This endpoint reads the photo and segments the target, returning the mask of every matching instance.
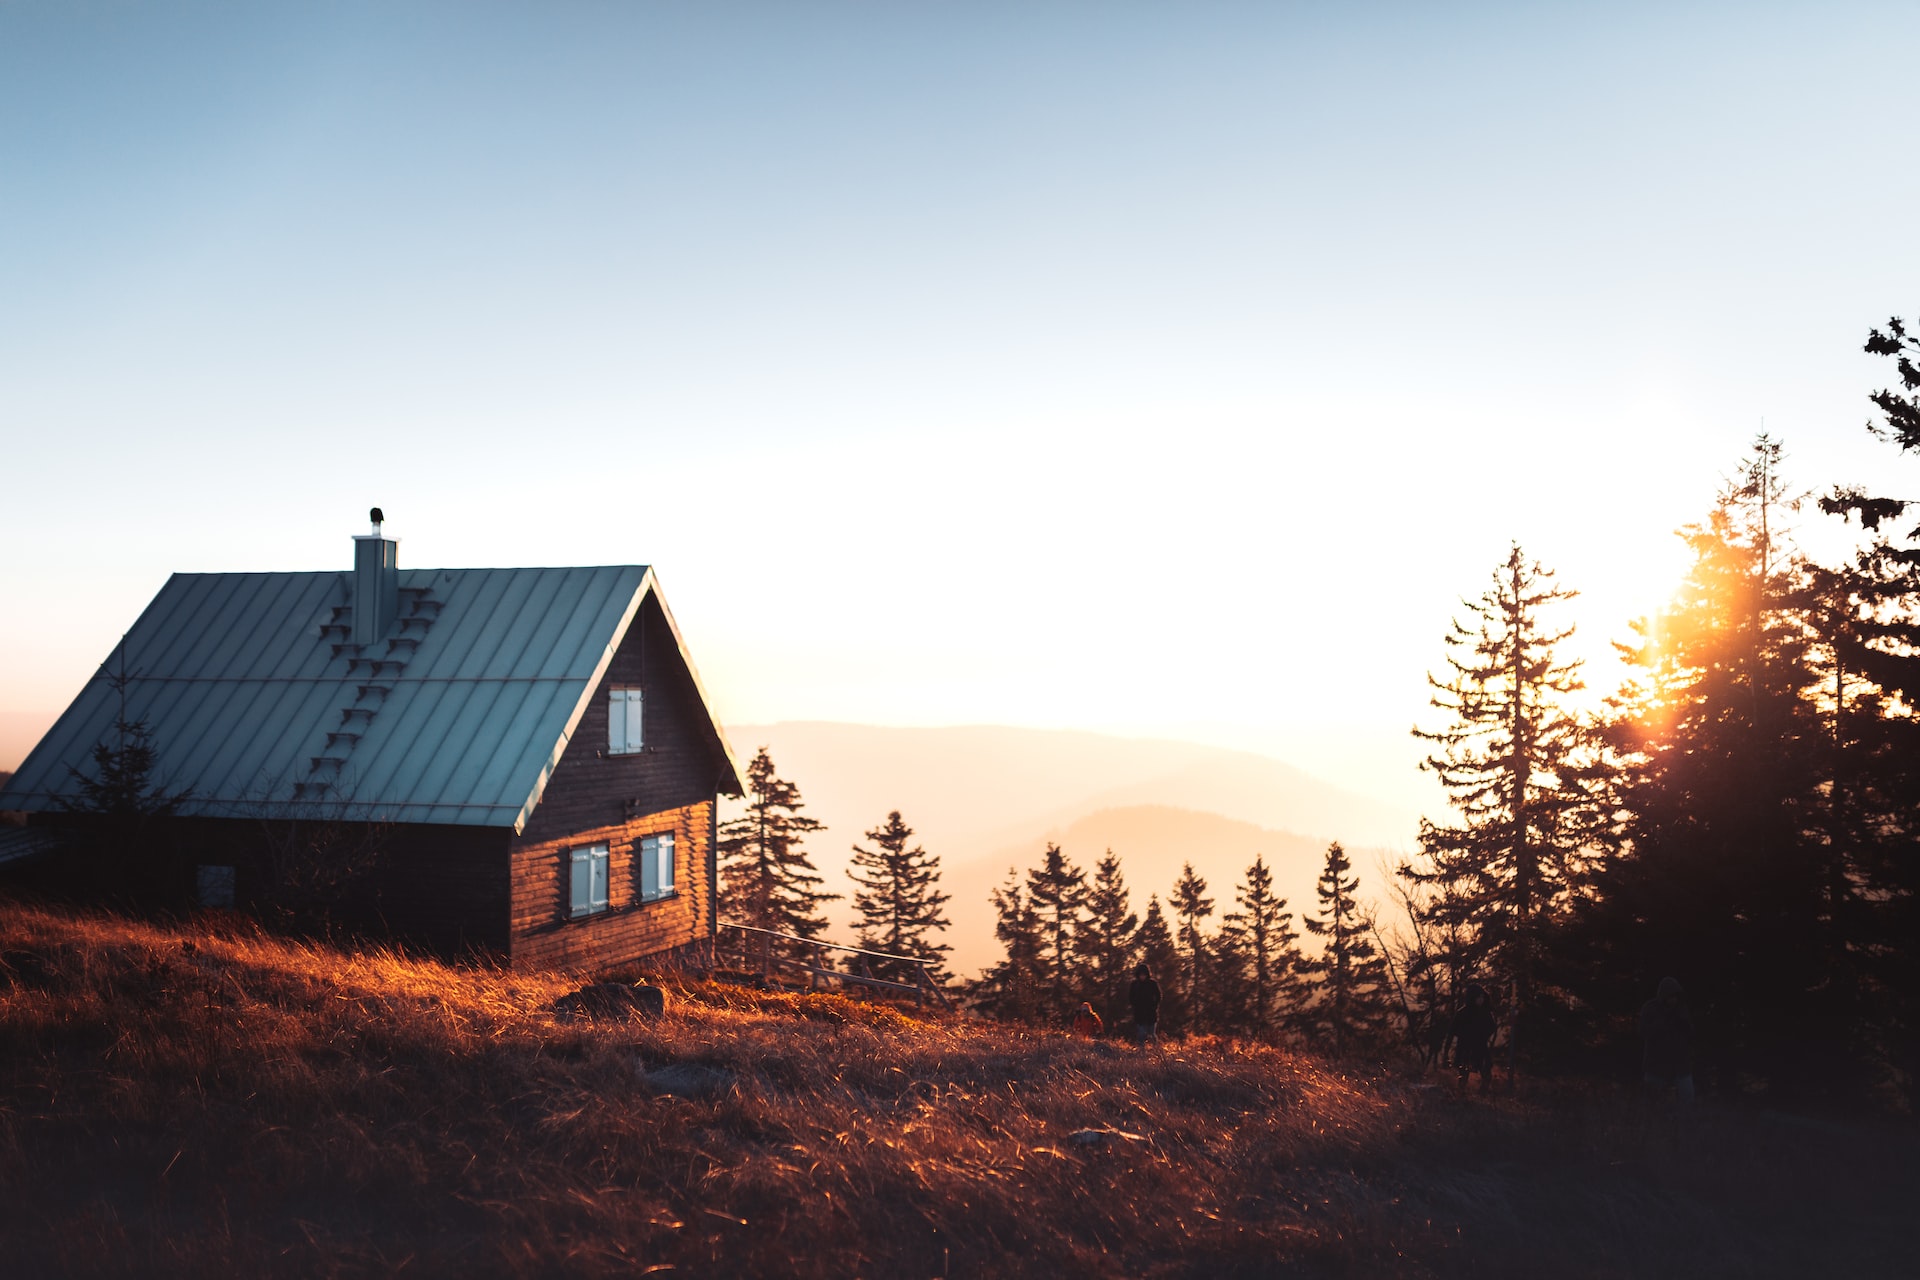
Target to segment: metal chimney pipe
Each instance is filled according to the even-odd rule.
[[[382,537],[383,513],[379,507],[371,509],[372,535],[354,537],[355,556],[352,594],[353,643],[363,646],[374,644],[387,634],[398,614],[397,540]]]

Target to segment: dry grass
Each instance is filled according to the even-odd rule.
[[[659,1024],[558,1025],[544,1011],[569,979],[452,968],[377,952],[347,954],[237,930],[181,929],[0,904],[0,1224],[9,1275],[206,1274],[632,1275],[654,1269],[696,1274],[878,1276],[1780,1276],[1913,1274],[1907,1211],[1919,1186],[1913,1137],[1702,1110],[1680,1122],[1619,1100],[1569,1095],[1494,1105],[1401,1079],[1348,1077],[1282,1052],[1200,1044],[1157,1055],[954,1020],[929,1021],[834,996],[790,997],[722,987],[682,987]],[[1071,1136],[1091,1127],[1137,1134],[1084,1145]]]

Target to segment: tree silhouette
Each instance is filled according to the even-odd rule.
[[[1136,953],[1135,936],[1140,925],[1137,915],[1129,909],[1129,895],[1123,876],[1120,861],[1109,848],[1096,865],[1087,898],[1087,915],[1078,949],[1086,962],[1089,982],[1109,1026],[1117,1023],[1128,1008],[1127,995]]]
[[[1224,914],[1218,940],[1215,991],[1222,1025],[1243,1027],[1257,1036],[1272,1036],[1296,1013],[1299,993],[1297,937],[1285,899],[1274,894],[1271,871],[1258,854],[1235,893],[1238,910]]]
[[[1214,900],[1206,895],[1206,881],[1195,872],[1191,862],[1185,862],[1181,876],[1176,881],[1170,901],[1178,924],[1177,941],[1185,949],[1184,980],[1181,985],[1190,1018],[1198,1020],[1208,1019],[1213,1004],[1204,991],[1207,945],[1199,923],[1214,912]]]
[[[1837,931],[1850,942],[1850,959],[1873,989],[1874,1017],[1889,1067],[1910,1099],[1920,1098],[1920,883],[1920,720],[1911,710],[1920,704],[1920,523],[1907,527],[1920,498],[1872,495],[1858,487],[1838,487],[1818,505],[1829,514],[1857,521],[1867,538],[1848,564],[1810,570],[1823,663],[1824,703],[1832,742],[1828,823],[1831,838],[1845,853],[1845,867],[1830,865],[1829,899],[1840,914]],[[1897,384],[1870,397],[1880,416],[1867,430],[1905,455],[1920,453],[1920,337],[1896,316],[1869,333],[1864,350],[1893,361]]]
[[[1082,916],[1088,897],[1084,870],[1072,865],[1058,844],[1048,842],[1041,867],[1027,871],[1027,900],[1040,922],[1042,942],[1041,962],[1054,1016],[1064,1017],[1077,997],[1081,979],[1074,947],[1084,928]]]
[[[118,876],[121,885],[152,880],[166,863],[156,846],[164,829],[157,821],[173,816],[192,795],[190,790],[170,791],[158,777],[158,756],[149,722],[129,711],[128,696],[135,673],[128,673],[124,638],[116,650],[112,670],[103,665],[100,672],[117,698],[114,724],[90,752],[92,772],[68,765],[68,772],[79,791],[78,797],[58,797],[59,808],[84,819],[87,840],[97,851],[123,864]]]
[[[1145,915],[1135,938],[1135,947],[1141,963],[1146,963],[1163,990],[1158,1025],[1169,1030],[1185,1030],[1190,1023],[1191,1009],[1177,976],[1182,968],[1181,956],[1156,894],[1152,895]]]
[[[734,922],[813,939],[825,928],[825,919],[816,913],[820,903],[841,896],[818,888],[822,883],[802,845],[806,835],[823,829],[822,824],[799,813],[804,806],[797,786],[778,777],[766,747],[761,747],[748,768],[746,812],[721,826],[718,847],[723,873],[722,901]]]
[[[135,674],[126,670],[126,647],[124,637],[115,651],[115,664],[111,670],[103,664],[100,674],[115,695],[117,708],[112,728],[90,751],[93,773],[68,765],[68,773],[81,792],[77,799],[62,797],[56,802],[67,812],[90,814],[123,825],[140,826],[153,817],[172,815],[189,794],[169,792],[156,778],[157,758],[151,730],[146,718],[129,714],[128,696]]]
[[[949,925],[941,909],[951,896],[936,889],[940,876],[938,858],[910,842],[914,834],[897,810],[890,812],[885,822],[864,834],[875,847],[853,846],[854,855],[848,873],[857,887],[852,901],[859,918],[855,930],[861,948],[924,959],[935,981],[945,980],[939,961],[951,948],[929,936]],[[911,976],[889,962],[877,962],[880,976],[908,982]]]
[[[1005,959],[990,967],[972,987],[971,998],[976,1008],[1005,1020],[1032,1020],[1039,1015],[1047,983],[1042,921],[1022,886],[1018,871],[1010,866],[1005,884],[991,892],[990,899],[997,915],[995,933],[1005,949]]]
[[[1385,960],[1375,945],[1373,921],[1357,902],[1358,877],[1351,874],[1351,861],[1339,842],[1331,842],[1315,889],[1319,910],[1302,921],[1309,932],[1326,940],[1321,954],[1303,962],[1303,968],[1318,976],[1316,1000],[1306,1017],[1337,1057],[1364,1043],[1377,1040],[1385,1020],[1385,999],[1389,981]]]
[[[1780,539],[1780,515],[1790,499],[1779,477],[1780,447],[1762,435],[1704,523],[1682,530],[1694,562],[1670,609],[1636,628],[1641,642],[1627,650],[1644,674],[1622,692],[1612,730],[1621,759],[1619,846],[1595,877],[1595,901],[1573,925],[1564,969],[1591,1005],[1618,1007],[1647,998],[1661,977],[1678,976],[1705,1028],[1707,1065],[1724,1086],[1741,1076],[1792,1098],[1837,1087],[1866,1088],[1869,1018],[1856,965],[1847,907],[1859,889],[1845,843],[1832,828],[1832,729],[1816,698],[1821,686],[1804,571]]]
[[[1473,622],[1454,621],[1446,638],[1448,671],[1443,679],[1429,675],[1433,705],[1451,719],[1436,731],[1414,730],[1415,736],[1436,746],[1421,767],[1436,774],[1459,820],[1450,826],[1422,819],[1419,859],[1403,865],[1400,873],[1419,883],[1447,887],[1430,905],[1473,939],[1479,961],[1493,968],[1509,991],[1509,1072],[1517,1070],[1520,1014],[1533,1008],[1533,973],[1548,913],[1564,904],[1575,877],[1592,855],[1597,818],[1593,789],[1599,778],[1595,737],[1564,703],[1582,687],[1576,662],[1561,661],[1554,652],[1574,631],[1547,627],[1543,614],[1577,594],[1553,585],[1553,574],[1514,545],[1490,587],[1477,601],[1465,602]]]

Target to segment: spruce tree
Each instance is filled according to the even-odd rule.
[[[852,901],[858,916],[856,931],[859,947],[929,961],[928,970],[936,981],[944,981],[940,958],[952,949],[931,936],[949,925],[941,909],[951,896],[936,889],[940,876],[938,856],[928,855],[922,846],[909,844],[914,834],[897,810],[890,812],[885,822],[865,833],[873,848],[856,844],[848,874],[857,887]],[[877,962],[877,976],[910,982],[911,975],[890,962]]]
[[[1351,861],[1338,841],[1328,845],[1322,872],[1315,887],[1319,911],[1303,920],[1308,932],[1326,940],[1321,955],[1306,960],[1302,968],[1317,976],[1314,1005],[1306,1013],[1308,1023],[1338,1057],[1351,1050],[1378,1041],[1384,1024],[1389,983],[1385,960],[1373,943],[1373,922],[1357,901],[1358,877],[1351,874]]]
[[[1087,898],[1087,916],[1079,949],[1086,962],[1090,986],[1096,994],[1095,1001],[1109,1025],[1116,1025],[1128,1010],[1127,995],[1136,956],[1135,937],[1139,927],[1138,916],[1129,909],[1129,896],[1119,860],[1109,848],[1097,864]]]
[[[1272,1038],[1297,1012],[1299,986],[1297,937],[1285,899],[1274,894],[1272,874],[1258,854],[1234,892],[1239,910],[1225,914],[1216,947],[1219,959],[1215,966],[1217,1014],[1223,1025],[1242,1028],[1257,1037]]]
[[[1141,964],[1145,963],[1161,988],[1162,996],[1158,1025],[1164,1030],[1186,1030],[1190,1023],[1190,1009],[1179,980],[1182,958],[1157,896],[1152,895],[1145,915],[1133,942]]]
[[[1089,897],[1084,870],[1073,865],[1058,845],[1048,842],[1041,866],[1027,872],[1027,894],[1029,905],[1040,920],[1046,985],[1056,1017],[1068,1017],[1077,999],[1083,975],[1075,944],[1085,928],[1082,915]]]
[[[1859,487],[1839,487],[1819,503],[1824,512],[1859,522],[1866,539],[1848,564],[1811,571],[1819,607],[1823,696],[1831,742],[1829,826],[1838,850],[1829,867],[1829,897],[1838,913],[1834,929],[1849,947],[1849,968],[1858,967],[1871,988],[1876,1039],[1888,1070],[1902,1085],[1911,1105],[1920,1095],[1920,717],[1911,712],[1920,705],[1920,523],[1910,523],[1920,500],[1871,494]],[[1879,416],[1867,429],[1904,456],[1920,454],[1920,336],[1897,317],[1870,332],[1864,350],[1893,361],[1897,384],[1870,395]],[[1898,484],[1908,494],[1916,492],[1910,479]]]
[[[111,671],[103,665],[100,673],[117,697],[117,713],[110,733],[94,746],[90,754],[94,768],[91,774],[69,765],[68,772],[81,793],[76,799],[61,798],[57,801],[65,811],[93,815],[110,840],[135,852],[138,837],[150,819],[172,816],[192,792],[170,792],[156,778],[158,760],[150,726],[146,718],[130,714],[127,698],[135,675],[126,670],[125,639],[116,650],[116,665]]]
[[[1200,921],[1213,914],[1214,900],[1206,895],[1206,881],[1195,872],[1188,861],[1174,887],[1170,901],[1178,924],[1176,939],[1185,952],[1181,988],[1189,1018],[1198,1024],[1211,1022],[1215,1003],[1204,988],[1207,974],[1207,941],[1202,933]]]
[[[117,709],[112,729],[91,749],[92,773],[67,765],[68,772],[79,791],[78,797],[61,797],[55,802],[66,812],[84,816],[86,839],[96,854],[112,862],[112,877],[124,892],[165,892],[171,859],[167,847],[173,829],[161,820],[174,816],[182,804],[193,798],[191,790],[171,791],[160,781],[158,753],[148,720],[129,711],[128,698],[135,674],[127,671],[124,638],[112,669],[103,666],[100,673],[117,696]]]
[[[827,925],[817,909],[821,903],[842,896],[819,889],[822,882],[802,846],[805,836],[823,829],[822,824],[799,813],[804,806],[797,786],[778,777],[766,747],[761,747],[748,768],[746,812],[720,827],[718,847],[721,862],[723,904],[733,922],[813,940]],[[788,953],[804,952],[804,946],[792,945],[773,949]]]
[[[1534,972],[1544,933],[1592,855],[1597,810],[1592,793],[1598,774],[1593,734],[1565,702],[1582,687],[1577,664],[1555,655],[1574,630],[1551,628],[1544,614],[1577,594],[1553,585],[1553,574],[1515,545],[1480,599],[1466,603],[1473,622],[1454,621],[1446,638],[1448,671],[1443,679],[1429,675],[1433,706],[1451,718],[1441,729],[1413,733],[1436,747],[1421,767],[1436,774],[1458,819],[1452,825],[1422,819],[1419,859],[1403,866],[1402,874],[1421,884],[1446,887],[1430,907],[1474,943],[1471,963],[1489,968],[1508,989],[1509,1080],[1518,1066],[1520,1018],[1532,1012]]]
[[[1642,641],[1628,655],[1645,673],[1623,690],[1611,729],[1621,760],[1619,845],[1594,878],[1595,900],[1568,930],[1567,978],[1594,1007],[1629,1008],[1648,998],[1661,977],[1678,977],[1701,1025],[1700,1068],[1726,1086],[1741,1078],[1789,1098],[1868,1085],[1868,1025],[1843,906],[1855,895],[1847,849],[1831,827],[1832,730],[1818,697],[1823,685],[1803,568],[1781,539],[1781,519],[1791,499],[1779,477],[1780,446],[1763,434],[1704,524],[1682,530],[1695,560],[1671,608],[1637,629]]]
[[[1043,925],[1021,883],[1018,872],[1010,866],[1006,882],[989,896],[996,913],[996,936],[1005,948],[1005,959],[990,967],[972,987],[971,999],[976,1008],[1004,1020],[1032,1021],[1040,1012],[1050,973],[1044,959]]]

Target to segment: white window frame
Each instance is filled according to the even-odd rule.
[[[676,892],[676,844],[674,832],[664,832],[643,836],[636,844],[636,854],[641,902],[651,902],[674,896]]]
[[[643,690],[637,686],[614,686],[609,689],[608,708],[608,755],[640,754],[644,749]]]
[[[568,869],[569,899],[569,918],[577,919],[605,912],[609,907],[610,859],[609,845],[595,844],[569,850]]]

